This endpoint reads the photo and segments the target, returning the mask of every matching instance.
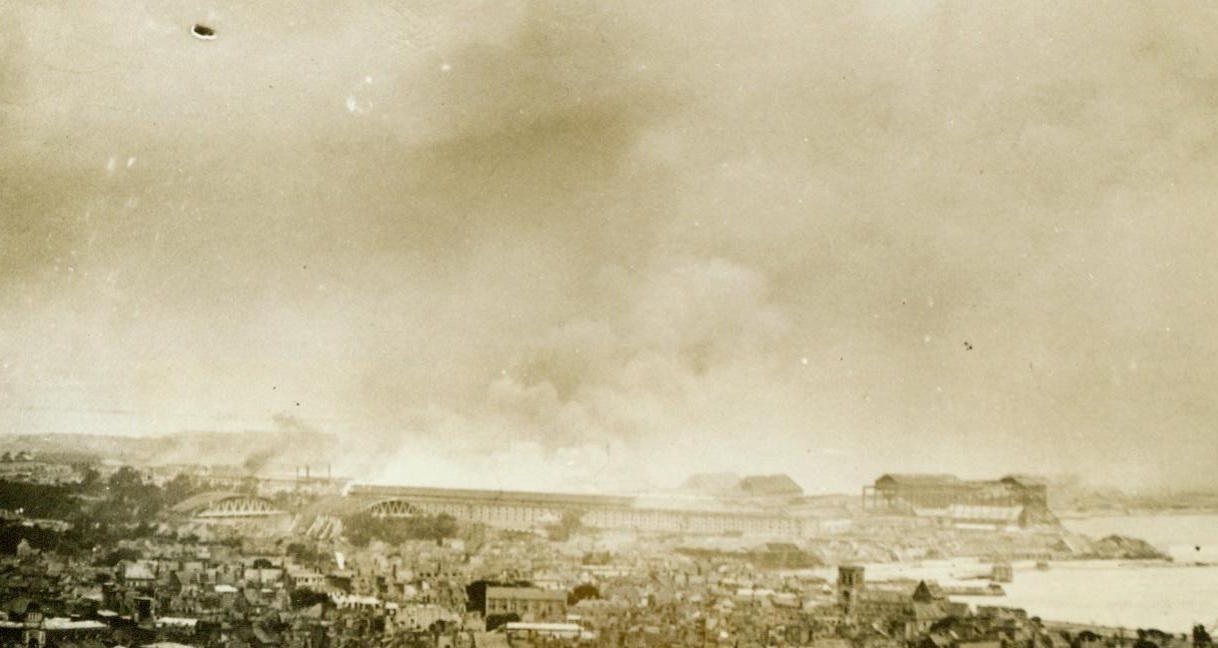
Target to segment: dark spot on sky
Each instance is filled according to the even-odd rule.
[[[195,24],[192,29],[192,34],[198,37],[206,39],[211,39],[215,37],[215,31],[213,28],[200,24]]]
[[[965,349],[970,351],[973,350],[973,345],[967,340],[963,342]]]

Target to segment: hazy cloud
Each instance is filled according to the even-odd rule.
[[[1209,214],[1217,162],[1218,63],[1206,54],[1218,31],[1218,10],[1200,4],[975,5],[912,1],[862,7],[657,2],[626,6],[493,2],[333,5],[287,9],[220,2],[201,12],[196,5],[21,3],[0,20],[0,425],[4,430],[154,433],[181,429],[269,427],[277,413],[342,436],[360,474],[405,482],[583,488],[678,484],[690,471],[788,472],[809,489],[851,489],[880,471],[942,468],[945,461],[964,474],[1073,470],[1110,482],[1209,484],[1214,425],[1216,232]],[[197,21],[217,30],[210,42],[189,35]]]

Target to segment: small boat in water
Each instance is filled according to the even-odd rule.
[[[1043,571],[1047,571],[1051,568],[1047,561],[1038,561],[1036,564],[1036,569]]]
[[[946,595],[964,596],[1005,596],[1005,591],[1002,586],[996,583],[990,583],[986,586],[949,586],[941,588]]]
[[[953,570],[950,575],[953,580],[989,580],[992,574],[992,569],[984,565],[972,566],[974,567]]]

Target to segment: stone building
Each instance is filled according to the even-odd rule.
[[[562,621],[566,616],[566,596],[564,592],[527,587],[488,587],[486,594],[486,616],[514,614],[518,615],[522,621]]]

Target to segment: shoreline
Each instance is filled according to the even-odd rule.
[[[950,598],[974,607],[987,606],[1023,609],[1029,617],[1040,617],[1045,626],[1079,631],[1086,629],[1113,636],[1122,629],[1127,637],[1134,637],[1137,629],[1154,629],[1178,635],[1190,631],[1194,624],[1201,623],[1209,627],[1218,615],[1218,605],[1212,605],[1217,564],[1200,565],[1169,561],[1112,561],[1053,561],[1048,571],[1036,573],[1017,568],[1012,584],[1002,584],[1007,596],[996,598],[967,596]],[[1123,607],[1139,590],[1158,600],[1155,605],[1134,610]]]
[[[1083,520],[1102,518],[1153,517],[1174,517],[1218,515],[1218,507],[1214,508],[1162,509],[1140,509],[1134,508],[1097,511],[1055,511],[1055,515],[1060,521]]]

